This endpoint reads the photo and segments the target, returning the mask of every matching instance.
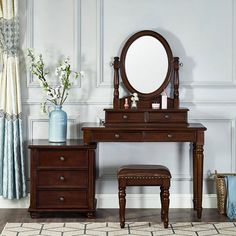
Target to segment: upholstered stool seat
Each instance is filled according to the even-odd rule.
[[[119,208],[120,224],[121,228],[124,228],[125,224],[125,213],[126,197],[125,199],[126,193],[126,186],[160,186],[161,192],[160,191],[161,205],[161,218],[164,224],[164,227],[167,228],[169,219],[168,220],[169,202],[169,193],[171,173],[167,167],[159,165],[126,165],[128,166],[123,166],[119,168],[117,173],[118,177],[119,197],[119,202],[120,210]]]

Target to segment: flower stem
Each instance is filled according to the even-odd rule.
[[[64,97],[65,91],[66,89],[64,85],[62,94],[60,104],[61,106],[64,102],[65,100]]]

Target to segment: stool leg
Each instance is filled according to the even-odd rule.
[[[164,220],[164,215],[163,202],[163,189],[164,191],[163,187],[160,187],[161,192],[160,193],[161,207],[161,217],[162,223]]]
[[[126,188],[124,187],[119,187],[119,211],[120,223],[120,227],[123,228],[124,228],[125,224],[125,213],[126,197],[125,199],[126,195]]]
[[[168,228],[168,224],[169,218],[168,219],[169,207],[169,188],[168,188],[164,186],[165,187],[161,187],[161,200],[162,204],[161,213],[161,217],[164,224],[164,227],[167,228]]]

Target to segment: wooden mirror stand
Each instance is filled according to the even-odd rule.
[[[171,50],[166,40],[159,34],[155,32],[145,30],[147,31],[141,31],[130,37],[124,46],[121,53],[121,57],[115,57],[113,62],[114,74],[114,84],[113,105],[113,109],[105,109],[105,126],[108,127],[116,126],[147,127],[172,126],[188,126],[187,117],[188,109],[179,107],[179,57],[173,57]],[[150,93],[143,93],[135,89],[131,84],[127,76],[125,63],[127,52],[132,44],[138,39],[147,35],[155,38],[163,47],[166,51],[166,55],[168,56],[168,68],[166,76],[163,80],[163,82],[159,88]],[[119,96],[120,74],[125,87],[130,93],[130,95],[120,98]],[[170,87],[167,99],[167,109],[162,109],[161,93],[165,91],[168,86]],[[137,93],[139,100],[137,103],[137,109],[132,109],[130,105],[133,93]],[[158,109],[153,109],[151,104],[159,104],[160,108]],[[129,106],[126,110],[125,103],[129,103]],[[146,82],[144,77],[143,82]]]

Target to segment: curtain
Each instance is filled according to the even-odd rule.
[[[21,101],[19,70],[19,29],[18,6],[18,0],[0,0],[0,195],[9,199],[18,199],[26,196],[25,160],[23,149],[22,124]]]

